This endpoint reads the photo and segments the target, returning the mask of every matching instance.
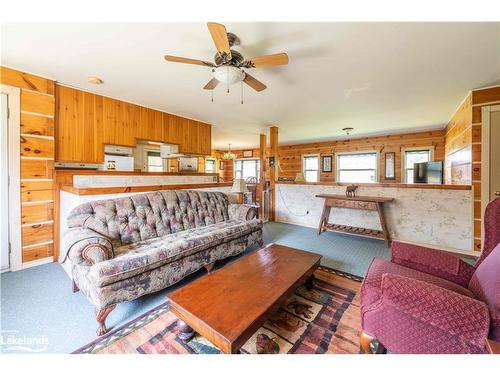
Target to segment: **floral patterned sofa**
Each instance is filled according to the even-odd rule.
[[[106,333],[105,319],[118,303],[133,300],[143,295],[157,291],[176,283],[186,276],[204,267],[210,272],[215,261],[242,253],[249,247],[257,244],[262,246],[262,221],[256,218],[256,212],[252,206],[240,204],[230,204],[226,194],[219,192],[171,190],[164,190],[122,198],[96,201],[83,204],[73,209],[67,218],[68,230],[63,234],[61,260],[73,279],[73,291],[81,290],[96,307],[96,317],[99,324],[98,335]]]

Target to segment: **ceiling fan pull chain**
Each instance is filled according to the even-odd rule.
[[[241,104],[245,103],[243,101],[243,81],[241,81]]]
[[[213,104],[214,99],[213,101],[213,93],[214,89],[210,90],[211,92],[211,101]]]
[[[226,79],[227,83],[227,93],[229,93],[229,67],[226,68],[227,76],[227,81]]]

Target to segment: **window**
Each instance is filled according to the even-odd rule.
[[[366,152],[362,153],[349,153],[337,154],[337,182],[354,183],[375,183],[377,180],[377,174],[378,156],[376,152]]]
[[[216,163],[215,159],[205,159],[205,172],[208,173],[215,173],[216,171]]]
[[[235,160],[234,165],[234,179],[240,179],[247,180],[248,178],[253,177],[258,181],[259,181],[260,164],[260,160],[250,159],[246,160]]]
[[[319,155],[304,155],[303,158],[303,171],[304,177],[307,182],[318,182],[319,180]]]
[[[405,179],[405,182],[410,184],[414,183],[414,174],[413,165],[414,163],[427,162],[432,160],[432,150],[429,148],[425,148],[423,149],[411,149],[403,150],[403,175]]]
[[[161,157],[160,156],[160,152],[152,151],[147,151],[147,171],[150,172],[163,172],[163,162]]]

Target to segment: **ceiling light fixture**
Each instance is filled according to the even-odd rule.
[[[229,144],[229,146],[228,151],[224,153],[222,158],[225,160],[231,160],[236,158],[236,156],[235,154],[231,152],[231,144]]]
[[[99,85],[104,83],[104,81],[100,78],[96,76],[89,76],[88,78],[88,82],[91,83]]]
[[[346,132],[347,135],[351,135],[349,134],[355,129],[351,127],[346,127],[341,130],[345,132]]]

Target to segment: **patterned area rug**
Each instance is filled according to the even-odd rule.
[[[326,267],[321,267],[313,273],[315,277],[312,290],[308,290],[303,286],[299,287],[275,315],[264,324],[242,347],[241,352],[249,354],[284,353],[294,354],[333,353],[349,354],[359,352],[360,317],[359,304],[359,290],[361,279]],[[187,345],[177,338],[176,316],[170,311],[168,301],[138,318],[116,329],[75,351],[74,353],[131,354],[186,354],[190,353],[207,354],[216,354],[221,353],[216,347],[197,333]]]

